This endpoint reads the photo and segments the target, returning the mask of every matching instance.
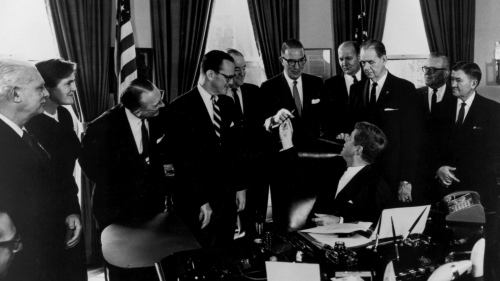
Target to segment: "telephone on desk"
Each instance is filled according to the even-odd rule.
[[[460,191],[449,194],[442,199],[438,206],[440,210],[445,216],[445,220],[448,222],[466,223],[481,224],[485,224],[485,215],[483,207],[480,202],[480,197],[478,193],[473,191]]]

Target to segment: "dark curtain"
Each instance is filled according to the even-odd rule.
[[[385,26],[387,10],[389,0],[366,0],[367,5],[366,10],[366,23],[367,39],[374,39],[382,41]]]
[[[452,65],[459,61],[474,61],[475,12],[476,0],[470,0],[456,1],[454,0],[420,0],[421,7],[424,24],[429,46],[430,52],[441,52],[445,54],[450,58]]]
[[[91,121],[108,109],[109,99],[108,83],[109,65],[109,54],[111,38],[112,13],[114,8],[114,1],[89,0],[85,1],[73,0],[46,0],[49,13],[52,19],[57,43],[61,58],[78,63],[76,84],[78,91],[79,108],[81,108],[81,120],[84,124]],[[81,200],[87,256],[88,260],[95,261],[100,255],[100,247],[91,241],[98,241],[95,236],[95,227],[91,213],[90,202],[92,186],[82,173],[82,181]]]
[[[271,1],[259,0],[248,0],[250,16],[255,34],[257,45],[263,59],[266,75],[269,79],[279,74],[282,70],[281,64],[279,60],[281,53],[281,46],[285,40],[293,38],[299,40],[299,0],[275,0]]]
[[[166,101],[170,102],[178,96],[186,92],[195,86],[198,80],[199,70],[202,58],[204,54],[207,40],[208,31],[214,0],[204,0],[200,1],[192,0],[177,0],[173,1],[155,0],[151,0],[151,11],[154,55],[155,75],[155,82],[158,87],[165,90],[168,94]]]

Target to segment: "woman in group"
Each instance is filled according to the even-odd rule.
[[[85,251],[84,242],[81,238],[82,228],[80,206],[78,200],[78,187],[73,175],[76,161],[79,156],[81,145],[75,131],[72,117],[69,111],[63,105],[73,105],[75,101],[76,89],[75,81],[76,63],[59,59],[51,59],[35,63],[37,68],[45,82],[45,87],[50,95],[46,102],[43,113],[31,119],[26,126],[30,134],[34,136],[50,156],[51,162],[55,169],[55,176],[59,184],[50,192],[58,211],[66,222],[67,235],[65,241],[60,242],[61,248],[53,250],[59,253],[54,255],[59,265],[58,270],[65,280],[87,280],[87,275],[85,263]]]

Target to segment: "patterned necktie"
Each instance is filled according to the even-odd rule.
[[[221,120],[220,109],[217,103],[218,99],[219,98],[215,95],[213,95],[211,99],[212,100],[213,108],[213,121],[215,132],[217,136],[219,143],[220,145],[221,143]]]
[[[23,130],[23,132],[22,139],[29,145],[39,158],[43,160],[44,161],[48,161],[50,160],[50,156],[48,152],[38,143],[38,141],[25,130]]]
[[[461,103],[461,109],[460,107],[459,113],[456,124],[458,126],[462,125],[464,120],[465,110],[466,103],[464,102]]]
[[[356,77],[356,75],[352,75],[353,80],[353,84],[357,83],[358,81]]]
[[[299,116],[302,116],[302,104],[300,98],[300,96],[298,92],[297,86],[297,82],[296,80],[292,83],[294,84],[293,89],[293,96],[298,113]]]
[[[141,156],[145,159],[149,157],[149,138],[148,131],[145,124],[146,119],[142,119],[141,122],[142,123],[141,126],[142,144],[142,148],[143,148]]]
[[[238,115],[239,113],[241,118],[243,116],[243,114],[239,97],[237,93],[237,89],[234,88],[232,89],[234,101],[237,109]]]
[[[372,85],[370,101],[370,107],[375,107],[377,99],[376,98],[376,88],[378,84],[377,83],[373,83]]]
[[[433,93],[431,99],[431,104],[430,111],[431,113],[433,109],[434,110],[435,107],[437,102],[437,89],[433,89]]]

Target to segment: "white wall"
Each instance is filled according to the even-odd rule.
[[[500,102],[500,85],[496,85],[495,78],[496,74],[494,70],[494,66],[493,62],[494,56],[494,42],[500,41],[500,0],[476,0],[476,19],[475,32],[474,55],[474,62],[480,66],[483,77],[478,90],[479,93],[484,96]]]

